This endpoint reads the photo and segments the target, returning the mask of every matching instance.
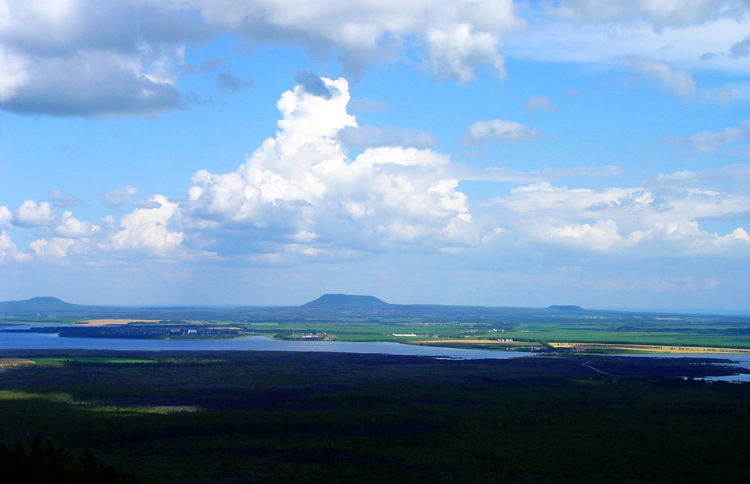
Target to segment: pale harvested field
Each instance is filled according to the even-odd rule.
[[[623,344],[585,343],[560,343],[550,342],[549,345],[554,348],[577,348],[581,350],[615,350],[636,351],[652,353],[699,354],[750,354],[750,349],[707,347],[703,347],[659,345]]]
[[[538,344],[526,341],[505,341],[490,339],[442,339],[438,340],[413,341],[414,344],[446,344],[444,343],[453,344],[493,344],[509,346],[539,346]]]
[[[156,323],[160,320],[153,320],[131,319],[98,319],[96,320],[88,320],[76,322],[76,325],[85,326],[94,326],[117,325],[123,325],[135,322]]]
[[[27,359],[23,358],[0,358],[0,368],[20,365],[23,364],[33,364],[37,363],[32,360]]]

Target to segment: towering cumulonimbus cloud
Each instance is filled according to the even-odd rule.
[[[52,202],[27,200],[13,211],[0,206],[0,257],[4,262],[37,259],[59,262],[75,257],[87,262],[164,260],[209,263],[225,261],[267,264],[297,264],[309,261],[343,261],[375,254],[471,252],[473,257],[487,261],[510,248],[525,253],[567,251],[618,254],[628,257],[674,257],[696,255],[750,257],[750,239],[745,228],[735,225],[721,233],[707,231],[705,219],[740,217],[750,209],[745,180],[750,179],[746,165],[695,173],[685,171],[656,177],[640,187],[580,188],[554,185],[551,181],[564,176],[618,175],[617,167],[550,169],[532,172],[518,172],[494,166],[484,168],[457,163],[435,149],[381,142],[350,158],[344,141],[359,129],[356,118],[348,112],[349,86],[345,79],[327,79],[302,70],[297,76],[299,85],[282,94],[276,105],[281,115],[276,133],[267,139],[234,171],[219,174],[200,169],[192,177],[192,185],[182,199],[153,194],[148,200],[137,200],[138,189],[129,185],[104,193],[105,205],[116,213],[133,206],[117,220],[108,214],[101,225],[77,219],[72,210],[83,202],[54,189],[48,194]],[[471,123],[463,142],[478,146],[491,142],[536,142],[537,130],[520,123],[496,119]],[[458,183],[478,180],[515,184],[509,191],[485,198],[469,198]],[[682,143],[715,145],[746,140],[741,127],[682,139]],[[20,251],[9,236],[25,231],[38,238]]]
[[[464,194],[456,189],[459,182],[443,169],[449,162],[448,157],[430,150],[398,147],[369,148],[353,160],[349,160],[337,136],[343,129],[356,127],[356,120],[346,109],[349,100],[348,83],[343,79],[334,80],[322,78],[326,93],[300,85],[282,95],[277,105],[282,115],[276,135],[266,140],[235,173],[215,174],[202,170],[195,174],[184,214],[196,227],[210,225],[219,230],[251,230],[255,239],[284,242],[326,241],[323,247],[337,248],[337,240],[351,244],[373,247],[385,241],[411,243],[428,240],[437,246],[464,245],[476,234],[470,224],[471,219]]]

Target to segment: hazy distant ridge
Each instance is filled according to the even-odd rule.
[[[552,305],[545,308],[439,305],[431,304],[390,304],[376,297],[365,295],[326,294],[301,306],[281,306],[151,307],[124,307],[71,304],[54,297],[37,297],[20,301],[0,301],[0,320],[18,321],[29,318],[38,322],[50,322],[56,318],[71,319],[104,319],[108,318],[170,320],[216,320],[246,322],[269,321],[288,321],[293,319],[332,320],[340,318],[401,318],[414,321],[447,322],[505,322],[520,318],[576,318],[584,314],[598,314],[608,318],[617,317],[631,317],[635,314],[648,318],[674,316],[684,317],[693,313],[686,311],[678,312],[639,310],[641,311],[585,309],[575,305]],[[694,313],[698,316],[725,317],[726,315],[705,313]],[[750,315],[742,315],[741,320],[749,319]]]

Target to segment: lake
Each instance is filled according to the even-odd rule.
[[[441,358],[470,359],[502,359],[529,356],[527,352],[451,348],[384,342],[357,342],[278,340],[261,336],[256,336],[227,339],[201,340],[158,340],[136,339],[78,338],[61,337],[54,333],[10,332],[0,331],[0,349],[70,349],[136,351],[175,351],[179,350],[218,351],[276,351],[354,353],[423,356]],[[750,370],[750,355],[680,354],[643,354],[638,356],[679,358],[683,357],[700,358],[721,358],[733,361],[736,366]],[[750,375],[743,374],[723,377],[710,377],[709,380],[740,381],[750,381]],[[10,326],[2,329],[27,329],[31,326]]]
[[[61,337],[54,333],[32,333],[0,331],[0,349],[74,349],[97,350],[152,351],[186,350],[249,351],[277,351],[365,353],[399,355],[411,355],[450,358],[471,359],[500,359],[525,356],[530,354],[523,352],[467,349],[462,349],[383,342],[296,341],[286,340],[278,340],[261,336],[244,337],[229,339],[195,340],[157,340],[135,339],[79,338]],[[29,326],[10,326],[2,329],[28,329]]]

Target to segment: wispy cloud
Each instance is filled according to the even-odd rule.
[[[552,100],[544,96],[531,96],[524,104],[525,108],[530,111],[540,110],[550,112],[556,112],[557,109]]]
[[[49,199],[54,202],[54,205],[59,208],[68,208],[77,206],[82,207],[89,207],[86,203],[79,199],[71,195],[67,195],[59,189],[53,189],[48,194]]]
[[[750,140],[750,119],[747,119],[738,125],[726,128],[722,131],[716,132],[702,131],[686,137],[672,137],[665,140],[668,143],[675,145],[690,146],[699,154],[707,154],[714,153],[718,151],[728,144]]]
[[[730,57],[735,58],[740,58],[750,56],[750,35],[743,40],[732,45],[730,51]]]
[[[216,79],[216,82],[220,90],[225,93],[233,93],[253,87],[254,83],[252,80],[245,81],[228,71],[219,74]]]
[[[548,8],[551,13],[558,16],[583,21],[643,20],[651,22],[657,27],[670,26],[683,26],[702,23],[724,17],[739,18],[750,12],[750,7],[744,2],[733,0],[674,0],[667,2],[651,0],[632,0],[625,2],[614,0],[563,0]]]
[[[696,91],[696,86],[692,77],[689,73],[672,69],[668,63],[651,59],[632,57],[627,59],[628,64],[631,69],[659,82],[665,88],[687,99],[692,97]]]
[[[346,146],[359,148],[368,147],[395,146],[412,147],[422,149],[436,148],[439,145],[436,138],[432,134],[411,128],[398,128],[387,126],[383,128],[379,128],[375,126],[352,126],[341,130],[337,136]]]
[[[358,111],[367,112],[381,112],[386,111],[390,109],[390,105],[386,102],[369,99],[365,98],[360,99],[353,99],[349,104],[350,109]]]
[[[517,122],[497,119],[486,121],[477,121],[471,124],[468,129],[466,134],[459,140],[460,144],[475,146],[482,146],[492,141],[517,142],[525,142],[537,139],[539,135],[537,130]]]

